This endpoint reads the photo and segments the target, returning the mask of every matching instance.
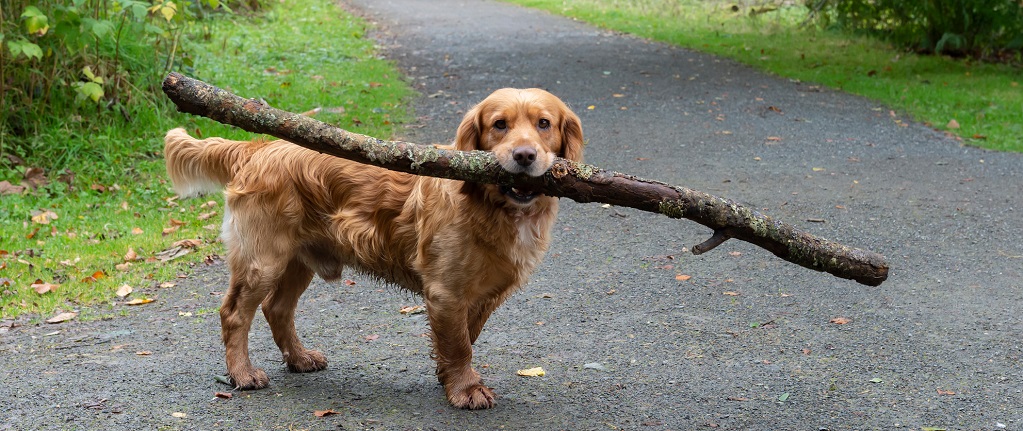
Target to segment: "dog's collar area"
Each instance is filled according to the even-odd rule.
[[[502,185],[498,188],[502,194],[508,197],[517,203],[526,204],[531,202],[541,194],[539,192],[519,187],[515,187]]]

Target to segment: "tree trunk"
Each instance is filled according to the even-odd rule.
[[[702,254],[732,237],[755,244],[792,263],[872,286],[880,285],[888,276],[888,265],[883,255],[850,247],[812,235],[732,201],[683,187],[638,178],[559,158],[545,175],[535,178],[510,174],[500,168],[492,153],[478,151],[464,152],[396,141],[386,141],[346,131],[306,116],[276,109],[259,100],[246,99],[200,81],[172,72],[163,82],[164,91],[181,111],[205,117],[252,132],[271,135],[322,153],[406,173],[482,183],[532,186],[551,196],[566,197],[579,202],[599,202],[662,214],[672,218],[686,218],[713,229],[712,237],[691,249],[694,254]]]

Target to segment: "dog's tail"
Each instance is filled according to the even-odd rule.
[[[192,137],[182,128],[171,129],[166,135],[164,153],[166,161],[166,168],[176,191],[182,198],[220,191],[257,150],[268,144],[266,140],[244,141],[235,141],[214,137],[200,140]]]

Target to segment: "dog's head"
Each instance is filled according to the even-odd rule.
[[[457,131],[455,143],[456,149],[464,151],[480,150],[493,152],[501,166],[510,173],[522,173],[534,177],[543,175],[552,165],[556,156],[575,161],[582,161],[583,151],[583,137],[580,119],[560,99],[548,92],[540,89],[520,89],[504,88],[496,91],[466,113]],[[539,195],[535,192],[504,187],[499,191],[517,205],[527,205]]]

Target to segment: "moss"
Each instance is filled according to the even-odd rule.
[[[674,200],[664,200],[659,203],[659,212],[663,215],[676,219],[680,219],[684,217],[685,209],[685,202],[679,198]]]
[[[595,166],[587,164],[579,163],[575,165],[575,170],[579,178],[584,180],[588,180],[594,175],[602,171],[601,169]]]

